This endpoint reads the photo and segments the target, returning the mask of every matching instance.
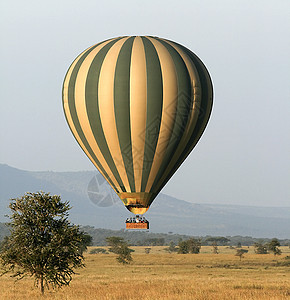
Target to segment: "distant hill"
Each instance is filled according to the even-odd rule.
[[[198,236],[212,235],[221,236],[240,236],[290,238],[290,207],[260,207],[208,204],[196,204],[174,198],[160,193],[145,216],[150,220],[150,231],[165,233],[170,232]],[[124,227],[124,219],[132,215],[112,193],[111,189],[106,183],[102,184],[102,191],[98,194],[98,186],[95,186],[94,179],[99,174],[93,171],[75,172],[33,172],[20,170],[0,163],[0,223],[8,220],[3,216],[9,213],[8,206],[10,198],[21,196],[26,192],[35,192],[41,190],[55,194],[61,195],[62,199],[70,201],[73,207],[70,212],[70,218],[75,224],[89,225],[99,228],[117,230]],[[91,193],[91,198],[88,197],[88,188]],[[95,201],[92,196],[97,196]]]

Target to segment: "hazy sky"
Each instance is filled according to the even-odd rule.
[[[257,0],[167,1],[163,0],[131,1],[56,0],[44,1],[2,0],[0,6],[1,42],[1,87],[0,91],[1,99],[0,115],[1,137],[0,162],[25,170],[50,170],[57,171],[80,170],[94,170],[93,165],[81,150],[71,134],[64,117],[61,101],[61,91],[63,79],[70,64],[78,54],[91,45],[109,38],[124,35],[152,35],[167,38],[178,42],[189,48],[198,55],[208,68],[214,84],[214,106],[209,124],[202,138],[195,149],[164,189],[164,193],[192,202],[207,203],[290,206],[290,58],[290,33],[290,0]]]

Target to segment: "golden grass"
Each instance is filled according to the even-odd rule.
[[[281,247],[283,254],[276,257],[272,254],[266,255],[255,255],[252,246],[241,262],[235,255],[235,250],[224,247],[219,247],[221,253],[217,255],[212,254],[212,247],[202,247],[202,253],[197,255],[191,254],[184,255],[164,253],[164,247],[152,247],[151,254],[144,254],[144,247],[131,247],[136,250],[133,254],[133,264],[125,266],[118,264],[113,254],[86,254],[86,268],[79,270],[79,275],[75,276],[69,287],[56,291],[47,291],[44,297],[40,297],[39,291],[33,287],[33,279],[26,279],[16,282],[8,276],[0,277],[0,299],[51,299],[74,300],[85,299],[89,300],[102,299],[125,300],[134,299],[156,300],[165,299],[184,299],[211,300],[232,299],[236,300],[243,299],[275,299],[279,300],[290,299],[290,260],[285,259],[286,255],[290,255],[290,249],[286,247]]]

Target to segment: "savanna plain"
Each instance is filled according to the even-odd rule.
[[[151,247],[150,254],[145,254],[145,247],[139,247],[130,247],[136,251],[132,254],[133,262],[128,265],[122,265],[117,262],[115,254],[89,254],[89,251],[97,247],[90,247],[85,255],[85,261],[86,267],[78,270],[69,286],[56,290],[47,290],[44,296],[41,296],[39,290],[34,287],[33,279],[28,278],[15,282],[15,280],[7,275],[0,277],[0,299],[61,299],[76,300],[85,299],[89,300],[102,299],[134,299],[151,300],[168,299],[172,300],[177,299],[218,300],[223,299],[275,299],[279,300],[290,299],[290,247],[280,247],[283,255],[275,256],[271,254],[254,254],[254,247],[242,247],[250,251],[241,259],[235,255],[236,249],[224,246],[219,248],[219,254],[213,254],[211,246],[202,246],[200,254],[183,254],[169,253],[163,250],[167,247]]]

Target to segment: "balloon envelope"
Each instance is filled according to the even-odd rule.
[[[135,214],[141,214],[147,211],[153,200],[192,150],[201,136],[207,124],[212,108],[213,91],[210,76],[205,66],[195,54],[180,44],[161,38],[146,36],[128,36],[110,39],[92,46],[79,55],[69,68],[63,83],[63,106],[65,115],[70,128],[78,143],[92,162],[109,183],[128,209]]]

